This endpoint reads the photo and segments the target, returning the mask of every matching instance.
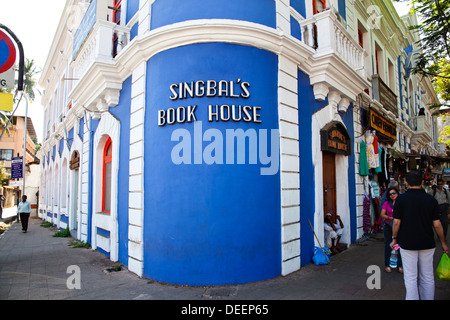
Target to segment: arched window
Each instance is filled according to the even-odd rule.
[[[62,167],[61,178],[61,206],[62,208],[66,208],[67,206],[67,159],[64,159]]]
[[[53,172],[51,167],[48,175],[47,186],[48,186],[47,191],[47,201],[46,203],[48,207],[51,207],[52,203],[52,186],[54,186],[54,182],[52,179],[52,174]]]
[[[47,170],[45,170],[45,172],[42,177],[41,180],[41,185],[42,187],[40,191],[40,203],[43,204],[47,205],[47,200],[46,202],[47,196],[46,197],[47,189],[47,182],[48,184],[47,177]]]
[[[107,141],[106,141],[103,153],[103,171],[102,194],[102,212],[111,213],[111,187],[112,167],[111,169],[112,163],[112,141],[109,137]]]
[[[408,88],[408,99],[409,111],[410,117],[415,117],[416,114],[415,109],[415,103],[413,86],[411,78],[409,81]]]
[[[59,191],[60,187],[59,172],[59,168],[57,164],[55,167],[54,178],[55,184],[54,182],[55,187],[53,191],[54,191],[54,197],[53,202],[54,206],[58,206],[59,208]]]

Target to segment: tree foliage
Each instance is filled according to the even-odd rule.
[[[450,76],[450,59],[443,59],[439,64],[438,76],[434,77],[433,82],[437,93],[440,99],[445,102],[444,105],[450,106],[450,81],[448,77]]]
[[[31,103],[36,99],[35,89],[40,95],[40,91],[36,89],[37,82],[36,78],[34,77],[42,71],[35,66],[34,59],[30,60],[27,58],[25,59],[24,74],[24,93],[28,98]],[[0,127],[5,128],[8,135],[12,126],[9,120],[8,113],[0,111]],[[12,89],[4,89],[0,88],[0,92],[4,92],[11,93]],[[15,94],[15,99],[14,103],[20,103],[22,95],[17,102],[17,97]],[[19,81],[15,80],[16,84]]]
[[[450,1],[446,0],[413,0],[408,2],[412,5],[411,13],[416,13],[419,18],[419,22],[416,26],[411,26],[410,29],[418,31],[420,35],[420,39],[417,45],[421,50],[415,57],[415,64],[412,71],[413,73],[431,77],[437,93],[441,101],[441,106],[450,106],[450,89],[449,85],[450,79],[450,69],[449,65],[450,59]]]
[[[35,97],[36,97],[35,93],[35,89],[36,90],[40,93],[40,91],[36,89],[37,82],[35,78],[35,76],[41,72],[36,66],[33,58],[32,60],[26,59],[25,65],[24,80],[24,90],[30,102],[34,101]]]

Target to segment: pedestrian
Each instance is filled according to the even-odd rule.
[[[397,181],[391,181],[388,185],[388,186],[386,190],[383,194],[381,198],[380,206],[382,207],[384,204],[388,199],[388,194],[387,189],[392,188],[395,188],[397,190],[398,194],[400,194],[399,185]]]
[[[444,237],[443,228],[439,218],[439,207],[438,202],[421,187],[422,182],[422,175],[417,171],[411,171],[406,176],[406,182],[408,189],[406,193],[399,196],[395,203],[393,215],[394,219],[393,226],[393,235],[391,245],[392,249],[398,242],[402,256],[404,275],[404,280],[407,300],[433,300],[435,288],[434,277],[433,257],[436,245],[434,239],[433,226],[441,243],[443,252],[448,254],[449,250]]]
[[[2,219],[2,212],[3,206],[3,202],[5,199],[6,198],[2,195],[0,195],[0,219]]]
[[[392,272],[390,265],[390,257],[392,249],[391,250],[390,244],[392,240],[392,236],[393,214],[393,209],[397,198],[399,194],[397,188],[393,187],[389,187],[386,192],[387,196],[387,201],[383,205],[381,212],[381,217],[383,218],[384,224],[383,228],[385,245],[385,270],[388,274]],[[401,254],[399,254],[397,264],[399,273],[403,273],[403,269],[401,257]]]
[[[26,233],[28,228],[28,222],[30,215],[31,211],[31,207],[30,203],[27,201],[27,197],[28,196],[24,195],[22,196],[22,200],[23,201],[18,204],[17,212],[20,216],[20,219],[22,223],[22,232]]]
[[[443,179],[438,179],[437,182],[437,188],[432,188],[434,189],[430,192],[438,202],[440,210],[440,219],[443,229],[445,238],[447,237],[448,221],[448,217],[450,205],[450,198],[449,193],[444,187],[443,189],[444,183]]]
[[[344,226],[342,221],[339,215],[335,215],[335,217],[330,213],[326,213],[324,220],[324,225],[325,239],[326,243],[331,241],[331,245],[330,250],[334,253],[338,253],[344,250],[339,247],[339,242],[343,233]]]

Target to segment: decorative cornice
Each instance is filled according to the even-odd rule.
[[[325,99],[329,91],[337,91],[340,96],[336,104],[342,103],[342,108],[346,109],[351,101],[355,101],[358,94],[371,85],[365,80],[343,60],[334,53],[319,56],[315,56],[316,51],[297,39],[272,28],[259,24],[241,21],[218,19],[209,19],[207,20],[195,20],[177,23],[146,32],[132,40],[118,55],[115,59],[107,60],[97,60],[89,66],[78,83],[72,91],[71,98],[75,100],[74,107],[76,112],[82,106],[89,109],[98,109],[98,101],[103,101],[99,111],[104,111],[118,104],[120,91],[124,80],[142,63],[147,61],[156,54],[173,48],[192,44],[218,42],[256,47],[283,56],[296,63],[300,69],[309,74],[317,99]]]
[[[300,64],[304,63],[314,52],[314,50],[298,40],[272,28],[259,24],[242,21],[219,19],[207,19],[203,20],[195,20],[177,23],[150,31],[133,39],[115,59],[122,70],[124,78],[131,73],[137,65],[148,60],[157,53],[173,48],[198,43],[220,42],[251,46],[285,56]]]

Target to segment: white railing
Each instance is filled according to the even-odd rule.
[[[105,62],[113,60],[113,38],[115,34],[118,38],[117,51],[119,54],[129,41],[130,37],[130,28],[118,25],[109,21],[101,20],[97,20],[91,33],[84,42],[76,56],[74,62],[74,78],[79,80],[92,63],[99,62]]]
[[[415,133],[417,135],[425,134],[429,137],[431,138],[432,136],[432,126],[430,122],[426,119],[426,116],[423,115],[410,118],[408,123],[410,127]]]
[[[330,10],[326,10],[313,16],[313,17],[300,21],[303,42],[316,50],[315,56],[318,57],[332,53],[337,55],[362,77],[366,77],[365,66],[364,62],[366,53],[364,49],[353,39],[339,20],[338,16]]]

